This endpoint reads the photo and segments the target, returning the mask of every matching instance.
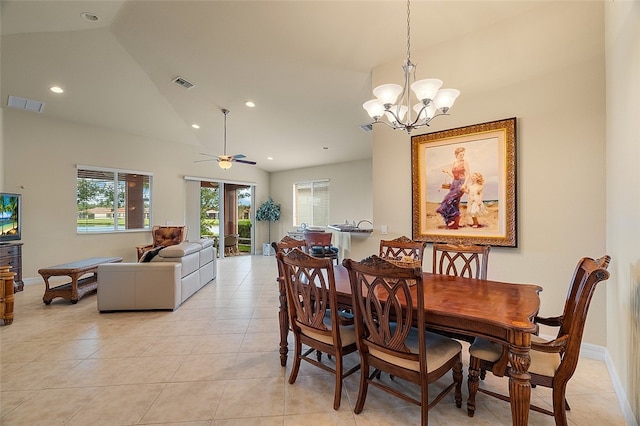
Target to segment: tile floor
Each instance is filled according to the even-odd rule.
[[[276,265],[274,256],[237,256],[220,260],[218,278],[206,286],[175,311],[99,313],[96,308],[96,294],[87,295],[74,305],[57,298],[48,307],[41,302],[45,284],[28,285],[16,296],[14,324],[0,327],[0,425],[134,425],[139,424],[222,425],[419,425],[419,409],[371,387],[364,410],[359,416],[353,413],[359,372],[346,379],[340,410],[332,410],[333,376],[304,362],[297,382],[291,386],[287,381],[291,361],[286,369],[280,366],[278,348]],[[566,392],[572,409],[568,414],[570,425],[625,425],[624,420],[604,363],[583,358]],[[430,411],[430,425],[510,425],[510,406],[506,403],[479,393],[476,416],[471,419],[448,398]],[[539,387],[532,392],[535,403],[549,406],[550,391]],[[482,386],[507,391],[507,380],[488,376]],[[530,425],[554,425],[552,417],[530,412]],[[351,354],[348,363],[357,362],[357,354]],[[463,399],[467,396],[465,379]]]

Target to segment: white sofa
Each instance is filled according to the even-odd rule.
[[[186,242],[163,248],[147,263],[114,263],[98,265],[98,285],[97,304],[100,311],[176,309],[191,296],[217,276],[217,261],[216,250],[211,239],[203,239],[198,241]]]

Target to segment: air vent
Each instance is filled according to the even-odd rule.
[[[190,88],[194,87],[194,84],[181,77],[176,77],[173,81],[172,79],[173,82],[187,89],[192,89]]]
[[[8,98],[7,105],[8,107],[30,111],[40,113],[44,110],[44,103],[42,102],[28,99],[10,95]]]
[[[371,124],[365,124],[360,126],[361,130],[367,133],[372,131],[373,129],[373,125]]]

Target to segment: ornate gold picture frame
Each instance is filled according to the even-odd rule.
[[[516,247],[516,117],[421,135],[412,136],[412,184],[413,200],[412,213],[413,239],[419,241]]]

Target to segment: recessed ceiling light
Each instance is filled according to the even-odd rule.
[[[246,106],[251,108],[255,107],[255,103],[252,101],[246,101],[245,104]]]
[[[93,22],[99,21],[100,18],[96,15],[90,12],[82,12],[80,15],[82,18],[88,21]]]
[[[270,156],[266,158],[269,160],[273,160],[273,157]]]
[[[57,86],[51,86],[49,89],[50,91],[54,93],[59,94],[63,93],[64,91],[61,87]]]
[[[200,127],[198,124],[194,123],[193,125],[192,123],[192,128],[197,129],[201,128]]]
[[[326,146],[323,146],[322,148],[323,150],[327,150],[330,148]]]

